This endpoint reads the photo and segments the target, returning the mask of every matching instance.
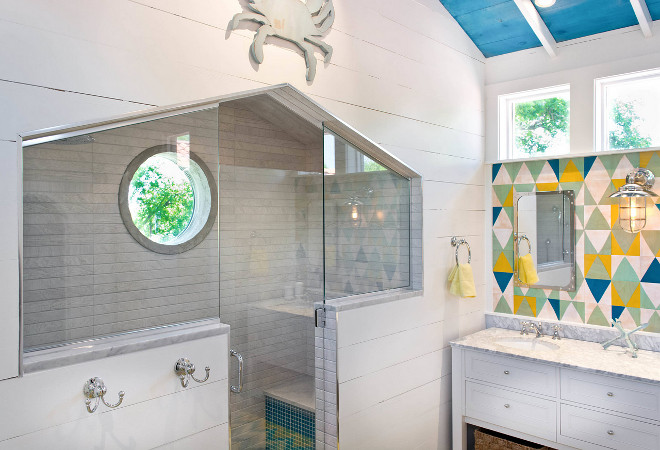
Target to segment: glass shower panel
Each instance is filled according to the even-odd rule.
[[[214,317],[219,315],[218,235],[217,215],[212,214],[211,202],[216,190],[218,159],[218,108],[212,108],[30,146],[23,147],[23,239],[24,243],[23,278],[24,347],[27,351],[136,330]],[[177,242],[189,246],[185,251],[174,253]],[[120,194],[123,179],[128,179],[125,199]],[[142,156],[144,160],[134,165],[131,177],[127,176],[130,166]],[[128,216],[122,217],[121,203],[128,209]],[[170,254],[156,251],[148,246],[164,249]]]
[[[410,203],[411,187],[409,179],[398,174],[382,164],[370,158],[352,144],[326,128],[324,135],[324,186],[325,300],[347,296],[410,286]]]
[[[220,319],[231,326],[230,346],[245,359],[243,391],[230,395],[230,418],[232,449],[255,448],[315,448],[316,405],[315,384],[315,332],[314,309],[323,302],[322,281],[323,277],[322,190],[322,132],[302,119],[283,120],[281,114],[264,114],[278,107],[268,96],[225,102],[220,107],[220,187],[219,191],[220,251]],[[232,357],[231,382],[236,385],[237,361]]]

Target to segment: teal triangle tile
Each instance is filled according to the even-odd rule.
[[[493,222],[492,220],[493,225],[494,225],[502,210],[502,207],[493,207]]]
[[[585,179],[588,175],[596,159],[596,156],[591,156],[589,157],[585,157],[584,160],[584,171],[583,176]]]
[[[554,173],[557,180],[559,180],[559,160],[557,159],[550,159],[552,160],[548,160],[548,163],[552,169]]]
[[[492,169],[492,182],[494,182],[496,178],[499,173],[500,168],[501,170],[502,164],[500,163],[496,164],[493,164]]]
[[[657,258],[654,259],[649,267],[644,274],[641,281],[648,283],[660,283],[660,264]]]

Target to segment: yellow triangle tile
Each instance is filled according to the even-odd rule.
[[[614,186],[617,190],[622,186],[625,184],[626,180],[624,179],[612,179],[612,182]]]
[[[611,284],[611,305],[614,306],[625,306],[619,295],[616,291],[615,287]]]
[[[598,255],[586,254],[584,256],[584,271],[585,277],[587,273],[588,274],[591,267],[595,261]]]
[[[654,154],[654,152],[643,152],[639,154],[640,158],[640,167],[647,167],[649,163],[651,158]]]
[[[640,308],[641,298],[640,285],[638,285],[631,297],[631,298],[626,306],[629,307],[636,308]]]
[[[559,183],[537,183],[536,186],[538,191],[553,191],[557,190]]]
[[[560,178],[560,182],[564,183],[569,182],[580,182],[584,181],[584,180],[578,169],[573,162],[574,161],[569,161],[563,173]]]
[[[518,311],[522,302],[523,300],[524,302],[525,297],[523,296],[514,295],[514,315]]]
[[[641,233],[637,233],[627,253],[626,252],[626,256],[640,256],[640,237]]]
[[[621,248],[616,240],[615,236],[612,233],[611,242],[611,254],[614,255],[623,255],[625,254]],[[621,305],[619,306],[623,306],[625,305]]]
[[[612,259],[611,255],[598,255],[599,260],[600,259],[604,266],[610,278],[612,277],[612,273],[611,264]]]
[[[533,313],[534,317],[538,316],[537,315],[536,306],[536,297],[525,297]]]
[[[611,208],[611,219],[610,224],[612,224],[612,228],[614,228],[614,225],[617,223],[619,215],[619,206],[616,204],[612,204],[610,210]]]
[[[512,207],[513,205],[513,186],[510,191],[502,205],[504,207]]]
[[[493,268],[493,271],[498,272],[503,272],[512,273],[513,271],[511,265],[507,259],[504,253],[501,253],[496,262],[496,263]]]

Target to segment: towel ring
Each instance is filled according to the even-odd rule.
[[[524,235],[519,235],[517,239],[518,249],[518,253],[520,257],[520,243],[522,240],[526,241],[526,242],[528,246],[528,253],[531,254],[531,242],[527,236],[523,234]]]
[[[463,239],[459,239],[456,237],[452,237],[451,241],[451,245],[455,247],[456,247],[455,258],[457,266],[459,263],[458,252],[459,254],[459,249],[461,245],[465,245],[467,246],[468,254],[468,264],[471,263],[471,251],[469,243],[465,240]]]

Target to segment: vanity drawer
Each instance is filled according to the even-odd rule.
[[[510,357],[479,352],[473,352],[465,351],[465,376],[468,378],[548,396],[556,396],[557,380],[557,367],[530,361],[526,361]]]
[[[556,425],[557,403],[553,401],[471,382],[466,382],[466,416],[511,429],[516,430],[552,441],[556,441]]]
[[[613,449],[630,450],[660,450],[660,426],[590,410],[569,405],[561,404],[561,426],[560,435]]]
[[[660,420],[660,387],[640,382],[589,373],[568,369],[561,369],[561,398],[565,400],[655,420]]]

